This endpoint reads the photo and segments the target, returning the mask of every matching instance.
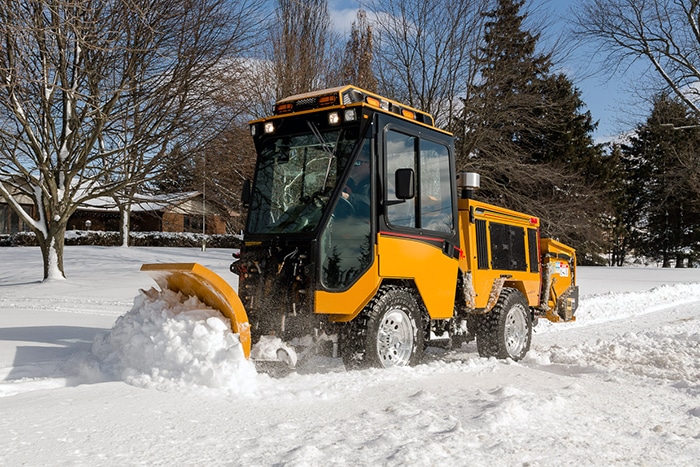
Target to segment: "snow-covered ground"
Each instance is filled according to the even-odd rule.
[[[338,360],[317,358],[305,370],[278,380],[255,372],[253,365],[241,358],[236,339],[219,316],[190,301],[182,304],[168,294],[151,299],[136,292],[154,284],[138,267],[145,262],[201,262],[237,285],[228,270],[230,251],[162,248],[67,247],[65,261],[68,280],[40,283],[41,257],[37,248],[0,248],[0,465],[388,465],[513,466],[606,465],[698,465],[700,454],[700,269],[578,268],[582,299],[575,324],[540,323],[535,329],[532,349],[522,363],[479,358],[473,342],[454,353],[429,352],[423,364],[413,368],[346,372]]]

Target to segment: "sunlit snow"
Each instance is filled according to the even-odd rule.
[[[41,283],[41,254],[37,248],[0,248],[0,412],[0,464],[7,465],[287,465],[291,466],[362,465],[552,466],[567,465],[695,465],[700,457],[700,269],[578,268],[582,302],[575,323],[553,324],[539,320],[528,356],[519,363],[479,358],[474,342],[452,352],[429,348],[423,362],[416,367],[381,370],[345,371],[339,359],[317,356],[303,360],[297,372],[278,379],[257,371],[252,363],[244,359],[238,337],[230,332],[227,320],[198,301],[171,292],[155,293],[150,278],[137,270],[142,262],[201,262],[237,286],[236,278],[228,270],[231,251],[212,249],[67,247],[65,253],[66,281]]]

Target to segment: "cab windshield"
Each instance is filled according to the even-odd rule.
[[[309,122],[299,127],[306,132],[291,134],[281,134],[265,138],[259,151],[256,175],[251,198],[248,232],[254,234],[284,234],[314,231],[317,227],[358,140],[358,126],[319,130],[313,123]]]

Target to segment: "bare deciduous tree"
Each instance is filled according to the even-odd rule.
[[[221,133],[204,148],[202,152],[203,158],[206,162],[206,172],[200,172],[199,186],[204,186],[207,194],[207,202],[217,204],[220,209],[228,212],[230,216],[227,220],[227,228],[230,232],[237,233],[244,229],[245,217],[245,212],[241,197],[244,179],[252,179],[256,160],[255,150],[248,125],[235,122]]]
[[[245,75],[246,81],[243,86],[244,91],[247,96],[246,110],[251,118],[261,118],[270,114],[274,103],[279,99],[292,95],[339,84],[340,70],[336,63],[339,35],[332,31],[328,5],[328,0],[275,0],[275,13],[262,22],[262,26],[265,30],[264,39],[258,43],[247,63],[248,71]]]
[[[465,96],[467,84],[473,82],[476,70],[471,56],[480,39],[483,25],[482,13],[489,4],[489,0],[369,0],[366,5],[374,22],[375,60],[379,82],[379,91],[393,98],[430,113],[434,116],[438,125],[444,127],[448,125],[461,107],[459,98]]]
[[[696,114],[700,116],[700,89],[697,85],[700,76],[700,2],[693,0],[660,0],[650,1],[628,0],[588,0],[579,11],[577,22],[577,34],[584,38],[598,43],[598,51],[607,52],[605,63],[609,66],[625,68],[635,61],[642,60],[651,65],[656,72],[656,76]]]
[[[325,72],[327,70],[331,35],[330,26],[331,25],[327,0],[278,0],[276,22],[270,29],[271,44],[273,45],[273,61],[277,87],[277,99],[324,87],[327,83]]]
[[[377,80],[373,68],[374,59],[373,44],[373,27],[369,22],[365,11],[360,9],[357,13],[357,19],[352,24],[350,38],[346,44],[342,67],[343,81],[344,84],[354,84],[362,88],[373,92],[377,92]]]
[[[188,147],[217,127],[217,113],[211,95],[217,82],[212,77],[225,57],[234,56],[237,50],[245,46],[257,19],[248,1],[200,0],[103,1],[99,0],[1,0],[0,8],[0,193],[37,236],[44,260],[44,278],[63,278],[63,235],[69,218],[80,204],[92,199],[130,190],[152,175],[175,143]],[[31,197],[36,208],[35,217],[21,207],[16,198],[20,194]]]

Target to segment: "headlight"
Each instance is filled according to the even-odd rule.
[[[335,125],[339,123],[340,123],[340,117],[338,112],[334,111],[335,112],[330,112],[328,115],[328,121],[330,125]]]

